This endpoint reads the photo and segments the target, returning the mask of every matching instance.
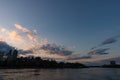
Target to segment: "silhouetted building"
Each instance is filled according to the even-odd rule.
[[[0,53],[0,60],[3,60],[3,53]]]
[[[110,61],[110,65],[116,65],[116,62],[114,61]]]
[[[18,51],[16,50],[14,50],[12,56],[13,54],[13,58],[16,59],[18,55]]]
[[[12,60],[17,58],[18,52],[17,50],[10,50],[7,54],[7,59]]]
[[[120,64],[116,64],[116,62],[114,61],[110,61],[110,64],[108,65],[104,65],[101,67],[108,68],[120,68]]]

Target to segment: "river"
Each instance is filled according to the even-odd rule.
[[[0,80],[120,80],[120,68],[114,69],[116,68],[84,68],[82,69],[0,69]]]

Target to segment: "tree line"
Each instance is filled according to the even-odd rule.
[[[44,60],[39,57],[21,57],[19,58],[14,59],[10,60],[9,59],[1,60],[0,61],[0,68],[86,68],[86,66],[85,65],[80,63],[76,63],[62,62],[58,62],[54,60],[50,60],[48,59]]]

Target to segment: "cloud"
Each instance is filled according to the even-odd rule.
[[[101,45],[105,45],[117,42],[117,37],[112,37],[114,38],[105,39],[107,40],[103,41]]]
[[[19,53],[24,55],[28,54],[33,53],[33,52],[32,48],[31,50],[19,50]]]
[[[65,55],[63,56],[70,55],[74,52],[72,51],[71,51],[62,46],[61,46],[54,44],[44,44],[46,45],[42,45],[41,48],[41,49],[46,51],[52,54]]]
[[[91,48],[92,49],[94,49],[100,46],[102,46],[110,44],[117,42],[119,37],[120,37],[120,35],[119,35],[112,37],[105,40],[99,45]]]
[[[36,45],[32,45],[29,47],[27,47],[19,51],[21,56],[31,56],[29,55],[34,56],[40,56],[41,58],[45,58],[50,59],[48,58],[58,59],[56,60],[60,59],[58,60],[62,59],[61,60],[65,58],[73,53],[73,51],[71,51],[71,50],[59,45],[55,44],[51,44],[46,40],[48,39],[44,39],[42,42],[42,45],[40,42],[39,45],[35,46]]]
[[[6,43],[7,42],[0,41],[0,53],[6,53],[10,50],[14,49],[15,48],[11,46]]]
[[[0,32],[6,32],[6,29],[4,28],[0,28]]]
[[[58,61],[58,60],[61,61],[65,59],[66,57],[67,56],[62,56],[55,54],[46,53],[42,52],[44,53],[40,53],[32,54],[34,53],[26,54],[20,54],[20,56],[26,57],[30,56],[41,57],[43,59],[54,59]]]
[[[4,28],[0,28],[0,41],[5,43],[7,47],[2,48],[4,47],[2,47],[3,45],[0,46],[1,49],[0,50],[1,52],[5,53],[11,49],[15,47],[11,47],[14,46],[16,47],[14,48],[17,48],[19,52],[19,57],[20,55],[25,56],[38,56],[42,58],[46,58],[49,59],[51,58],[59,60],[62,59],[60,60],[67,59],[65,58],[73,53],[72,48],[71,50],[68,46],[67,48],[63,46],[55,44],[49,43],[49,41],[45,38],[40,38],[39,42],[38,39],[38,35],[37,30],[34,30],[30,31],[29,29],[25,28],[22,26],[18,24],[13,25],[17,28],[15,30],[11,30]],[[18,30],[22,31],[20,32],[20,34]],[[10,46],[11,44],[13,46]],[[8,45],[9,43],[10,45]]]
[[[70,55],[74,52],[72,51],[71,50],[59,45],[55,44],[50,44],[47,39],[43,39],[43,38],[38,42],[34,43],[30,41],[28,41],[21,35],[16,31],[15,30],[11,31],[4,28],[0,28],[0,33],[1,33],[0,37],[0,41],[4,41],[15,46],[20,49],[19,52],[21,54],[27,55],[30,54],[34,54],[34,56],[38,53],[42,54],[41,53],[43,54],[41,55],[45,54],[43,55],[50,55],[47,57],[49,57],[53,56],[55,59],[55,55],[57,57],[65,56]],[[29,31],[28,29],[21,26],[22,25],[15,24],[15,27],[19,30],[20,30],[25,33],[26,33],[27,37],[31,40],[37,41],[38,36],[37,35],[37,30],[33,30],[33,33],[30,33],[30,29]]]
[[[26,28],[25,28],[18,24],[15,24],[15,27],[20,30],[21,30],[26,33],[27,33],[31,32]]]
[[[91,51],[87,54],[92,55],[102,55],[109,54],[109,53],[105,51],[107,51],[111,48],[106,48],[104,49],[99,49]]]
[[[21,42],[19,43],[24,43],[25,41],[22,36],[15,31],[13,31],[9,33],[9,37],[10,39],[18,42],[18,43]]]
[[[22,45],[23,47],[23,43],[25,46],[26,42],[26,41],[22,35],[17,32],[18,31],[12,30],[12,31],[4,28],[0,28],[0,41],[3,41],[15,46],[18,48],[19,47]]]
[[[20,30],[25,33],[26,33],[26,34],[30,41],[31,40],[36,42],[38,37],[37,38],[37,33],[36,35],[37,31],[35,30],[33,30],[33,32],[34,34],[31,33],[30,30],[29,30],[26,28],[25,28],[22,26],[18,24],[13,25],[17,28],[16,29]]]
[[[11,32],[10,31],[4,28],[0,28],[0,34],[3,35],[7,35]]]
[[[71,56],[73,57],[68,57],[67,60],[74,60],[87,59],[91,59],[93,57],[89,55],[84,55],[86,56],[77,56],[75,57]]]
[[[0,37],[0,41],[4,41],[4,39]]]
[[[33,38],[32,34],[28,33],[27,32],[27,36],[31,41]]]

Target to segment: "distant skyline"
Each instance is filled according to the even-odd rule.
[[[31,54],[38,55],[44,57],[54,58],[58,60],[63,60],[79,62],[90,62],[98,60],[99,61],[106,59],[117,57],[120,57],[120,4],[119,6],[120,2],[119,0],[0,0],[0,40],[6,42],[11,46],[24,50],[28,50],[31,52],[26,54],[27,55]],[[29,50],[33,50],[32,52]]]

